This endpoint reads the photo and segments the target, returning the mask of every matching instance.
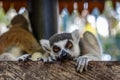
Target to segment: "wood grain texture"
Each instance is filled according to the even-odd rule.
[[[0,80],[120,80],[120,62],[116,61],[117,62],[89,62],[88,69],[88,71],[81,73],[82,74],[76,72],[75,67],[75,62],[70,61],[61,63],[62,62],[48,63],[43,63],[39,61],[37,62],[30,61],[26,62],[13,62],[9,61],[11,62],[0,62]]]

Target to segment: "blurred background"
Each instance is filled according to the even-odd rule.
[[[66,32],[71,32],[76,29],[78,29],[80,30],[80,34],[84,32],[85,31],[89,31],[93,33],[98,39],[102,45],[101,45],[103,49],[103,60],[120,60],[120,0],[0,0],[0,35],[9,30],[9,29],[7,26],[10,22],[13,17],[19,13],[20,14],[25,12],[29,13],[27,15],[31,24],[31,31],[38,41],[39,40],[42,38],[46,38],[47,39],[55,33]]]

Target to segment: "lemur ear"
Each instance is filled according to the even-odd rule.
[[[43,49],[44,50],[47,52],[50,52],[51,51],[50,48],[49,40],[43,39],[41,39],[40,42],[41,46]]]
[[[79,42],[80,38],[80,35],[79,30],[75,30],[71,33],[72,35],[72,37],[75,42]]]

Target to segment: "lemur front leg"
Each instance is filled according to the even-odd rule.
[[[32,54],[26,54],[19,57],[18,56],[18,61],[41,61],[45,62],[52,61],[52,57],[51,59],[50,56],[46,56],[48,55],[44,53],[44,56],[43,54],[39,52],[36,52],[31,55]]]
[[[83,73],[81,72],[86,71],[89,69],[87,69],[88,65],[88,62],[91,61],[97,61],[101,60],[100,55],[93,54],[91,53],[92,54],[88,54],[81,56],[80,56],[77,58],[76,59],[77,64],[76,62],[77,70],[76,68],[77,72]]]
[[[23,55],[17,58],[17,61],[31,61],[31,55],[30,54],[26,54],[24,55]]]
[[[82,53],[81,56],[80,56],[76,59],[77,63],[77,71],[81,73],[82,72],[84,71],[82,70],[87,70],[88,62],[91,61],[96,61],[101,60],[101,54],[102,52],[101,47],[97,39],[93,34],[89,32],[85,32],[83,35],[83,39],[81,39],[82,46],[81,44],[81,47],[80,45]]]
[[[58,59],[53,55],[51,55],[51,51],[49,43],[49,41],[44,39],[41,39],[40,42],[40,44],[43,50],[45,51],[42,57],[40,57],[36,60],[46,62],[52,62]]]
[[[19,57],[18,56],[18,61],[39,61],[48,62],[52,62],[55,58],[52,57],[52,55],[51,57],[49,53],[43,50],[42,51],[36,52],[35,52],[32,54],[26,54]]]
[[[51,54],[46,52],[42,57],[37,58],[38,61],[42,61],[46,63],[47,62],[52,62],[57,60],[57,58],[53,56],[49,55]]]

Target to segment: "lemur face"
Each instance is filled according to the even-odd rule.
[[[52,57],[56,57],[60,59],[61,60],[67,59],[71,59],[75,57],[78,57],[80,53],[79,43],[80,39],[79,31],[77,30],[76,30],[71,33],[62,33],[53,35],[49,40],[41,40],[41,45],[45,51],[49,52]]]
[[[73,40],[69,39],[66,39],[58,42],[56,42],[51,46],[52,50],[52,55],[54,55],[60,59],[62,60],[63,59],[69,59],[73,57],[75,57],[80,54],[77,53],[79,53],[76,47],[78,47],[79,49],[79,47]]]

